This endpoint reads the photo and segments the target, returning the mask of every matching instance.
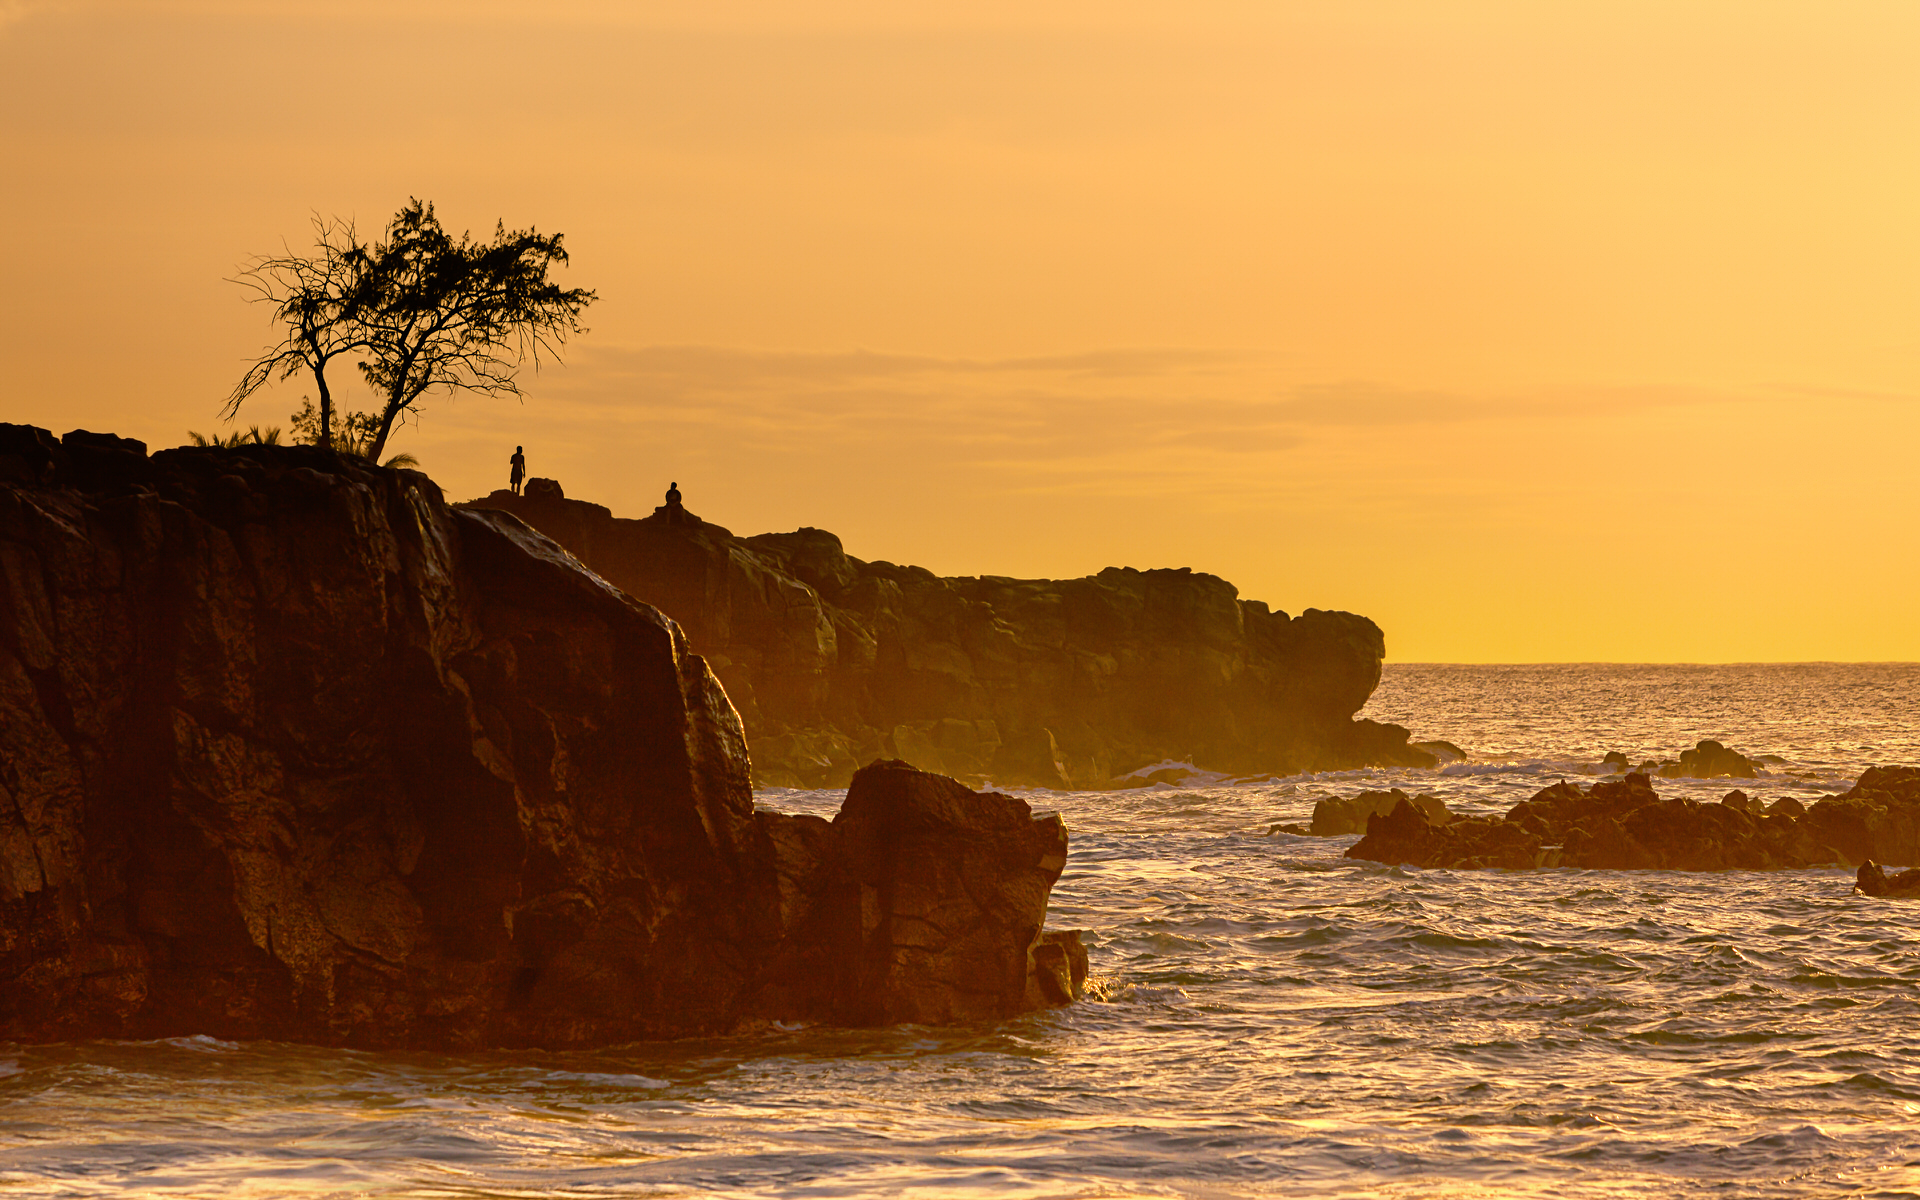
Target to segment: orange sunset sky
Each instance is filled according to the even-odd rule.
[[[0,0],[1,420],[117,431],[160,448],[217,428],[221,400],[273,330],[227,278],[247,256],[306,241],[313,212],[353,217],[371,233],[412,195],[432,200],[450,228],[563,230],[574,262],[561,281],[601,292],[563,366],[524,377],[527,399],[440,398],[395,439],[457,500],[504,486],[513,445],[572,495],[642,516],[676,480],[694,512],[743,534],[813,525],[838,532],[851,553],[962,574],[1077,576],[1111,564],[1207,569],[1279,608],[1340,607],[1374,617],[1399,661],[1920,659],[1920,498],[1920,5],[1909,0],[1140,3],[521,3]],[[309,389],[296,382],[249,400],[241,422],[281,423]],[[342,370],[348,408],[369,394]]]

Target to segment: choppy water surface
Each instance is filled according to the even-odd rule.
[[[1839,790],[1870,762],[1920,762],[1920,666],[1392,668],[1368,712],[1477,752],[1439,771],[1355,772],[1199,788],[1033,797],[1066,813],[1074,837],[1051,923],[1089,929],[1097,997],[1074,1008],[969,1031],[785,1031],[760,1037],[633,1047],[593,1054],[381,1055],[199,1040],[0,1048],[0,1195],[845,1196],[881,1193],[1055,1196],[1920,1196],[1920,905],[1856,898],[1845,870],[1728,874],[1410,871],[1342,859],[1350,840],[1265,836],[1270,822],[1305,820],[1315,799],[1388,784],[1437,792],[1457,809],[1500,809],[1613,750],[1670,757],[1702,736],[1789,760],[1748,791],[1764,798]],[[761,800],[778,808],[831,812],[839,795],[772,791]],[[1661,780],[1661,791],[1717,798],[1728,784]]]

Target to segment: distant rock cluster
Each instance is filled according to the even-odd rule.
[[[1239,597],[1231,583],[1190,570],[1107,569],[1094,576],[1063,581],[937,576],[922,568],[852,558],[833,534],[815,529],[740,538],[672,503],[641,520],[615,518],[605,507],[565,498],[557,484],[530,480],[522,497],[501,490],[467,507],[510,511],[560,543],[604,579],[671,615],[712,665],[745,720],[756,783],[765,786],[841,786],[864,761],[897,759],[966,780],[1065,788],[1125,787],[1130,772],[1168,760],[1241,775],[1380,765],[1433,766],[1436,755],[1409,744],[1406,729],[1354,718],[1379,682],[1385,639],[1371,620],[1350,613],[1310,610],[1295,618]]]
[[[1763,759],[1751,758],[1727,747],[1717,740],[1700,740],[1693,749],[1684,751],[1678,760],[1646,760],[1637,768],[1640,773],[1669,778],[1691,778],[1702,779],[1724,777],[1752,779],[1764,774]],[[1627,772],[1635,769],[1625,754],[1614,750],[1604,756],[1601,764],[1616,772]]]
[[[1759,870],[1873,862],[1920,864],[1920,767],[1878,767],[1867,770],[1846,794],[1822,798],[1809,807],[1788,796],[1762,808],[1743,792],[1734,791],[1717,804],[1659,797],[1643,772],[1596,783],[1584,791],[1565,781],[1544,789],[1498,818],[1452,816],[1438,822],[1410,797],[1366,818],[1365,836],[1347,851],[1347,857],[1423,867],[1524,869],[1550,867],[1628,870]]]

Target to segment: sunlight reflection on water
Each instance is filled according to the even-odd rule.
[[[1920,1193],[1920,908],[1852,897],[1846,870],[1721,874],[1415,871],[1343,859],[1351,840],[1265,836],[1271,822],[1305,820],[1317,798],[1390,785],[1435,792],[1457,809],[1496,811],[1613,750],[1670,757],[1702,736],[1791,760],[1744,789],[1765,796],[1839,790],[1870,761],[1915,761],[1915,667],[1392,668],[1369,713],[1510,761],[1436,772],[1360,771],[1209,788],[1032,797],[1068,817],[1074,849],[1054,898],[1052,924],[1089,930],[1095,999],[984,1029],[791,1030],[576,1054],[376,1054],[201,1039],[8,1048],[0,1058],[0,1195],[811,1196],[982,1194],[1020,1196],[1894,1196]],[[763,804],[831,813],[838,794],[774,791]],[[1724,781],[1658,781],[1662,793],[1718,798]]]

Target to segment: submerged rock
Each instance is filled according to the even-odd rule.
[[[1718,804],[1658,797],[1644,772],[1597,783],[1585,791],[1563,781],[1514,806],[1501,818],[1457,818],[1440,827],[1430,822],[1409,802],[1368,820],[1367,836],[1347,851],[1348,858],[1447,868],[1558,866],[1594,869],[1760,870],[1867,861],[1920,863],[1920,768],[1872,768],[1843,796],[1823,798],[1808,811],[1794,801],[1780,800],[1764,812],[1741,791]]]
[[[369,1046],[574,1046],[725,1031],[756,1019],[971,1021],[1059,1001],[1062,961],[1073,984],[1074,938],[1039,930],[1066,838],[1058,819],[893,765],[835,821],[755,814],[742,725],[723,688],[674,622],[604,582],[551,541],[504,512],[450,510],[428,478],[302,447],[170,450],[151,455],[125,439],[0,424],[0,1041],[200,1034]],[[785,966],[802,960],[836,985],[797,991]]]
[[[922,568],[853,558],[833,534],[813,528],[741,538],[675,504],[640,520],[616,518],[603,507],[529,488],[524,496],[499,491],[467,507],[510,511],[553,538],[600,575],[680,621],[694,651],[707,655],[743,716],[760,785],[800,787],[843,786],[860,763],[893,758],[965,780],[1061,788],[1106,788],[1149,764],[1183,760],[1205,771],[1240,775],[1383,765],[1433,766],[1435,754],[1409,744],[1405,728],[1354,718],[1378,684],[1385,645],[1381,630],[1364,616],[1310,609],[1296,618],[1245,599],[1225,580],[1195,571],[1111,568],[1081,579],[941,578]]]

